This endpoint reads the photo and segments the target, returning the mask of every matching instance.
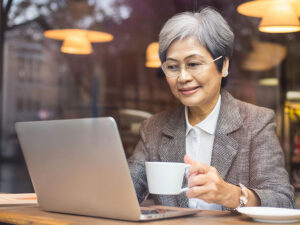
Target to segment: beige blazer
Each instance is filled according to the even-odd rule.
[[[237,185],[241,183],[255,192],[260,199],[262,206],[283,207],[294,208],[294,188],[290,185],[288,174],[284,167],[284,155],[276,134],[275,114],[272,110],[246,103],[233,98],[227,91],[221,90],[221,107],[216,129],[211,162],[211,166],[215,167],[225,181]],[[144,161],[151,161],[183,162],[185,151],[185,136],[186,124],[184,114],[184,106],[181,105],[174,110],[160,113],[153,116],[144,122],[141,127],[140,132],[141,137],[132,156],[128,161],[133,181],[139,201],[143,201],[148,194],[147,182],[145,172]],[[183,194],[170,196],[162,195],[152,195],[156,204],[183,207],[188,207],[188,200],[184,192]]]

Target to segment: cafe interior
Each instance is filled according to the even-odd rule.
[[[229,74],[225,88],[236,98],[257,105],[275,110],[277,123],[277,132],[285,157],[285,165],[296,193],[300,192],[300,34],[300,0],[294,0],[159,0],[1,0],[0,61],[1,109],[0,192],[9,193],[29,193],[34,192],[15,130],[15,122],[102,117],[111,116],[116,120],[126,156],[131,155],[139,139],[139,129],[142,122],[156,113],[175,107],[178,103],[169,90],[158,55],[158,34],[166,20],[177,13],[187,11],[197,11],[206,6],[211,6],[219,11],[228,22],[235,36],[233,57],[230,63]],[[300,209],[300,199],[296,198],[296,207]]]

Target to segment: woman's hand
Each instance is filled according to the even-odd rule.
[[[204,164],[193,160],[190,157],[186,156],[184,158],[184,162],[191,165],[190,172],[188,179],[188,185],[189,189],[186,193],[188,198],[198,198],[203,200],[208,203],[216,203],[228,208],[236,208],[240,204],[239,199],[241,195],[241,187],[225,182],[222,178],[218,172],[216,168]],[[259,205],[259,200],[257,196],[251,190],[247,189],[249,201],[247,205]]]
[[[219,174],[216,168],[209,166],[199,162],[194,161],[186,155],[184,159],[186,164],[190,164],[191,166],[190,171],[189,169],[190,174],[188,178],[188,186],[190,189],[186,192],[187,198],[198,198],[203,200],[209,203],[214,203],[222,205],[226,202],[228,193],[232,191],[228,183],[225,182]],[[238,206],[239,202],[238,200],[235,205]]]

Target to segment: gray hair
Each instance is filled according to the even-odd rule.
[[[220,13],[210,7],[207,7],[196,13],[189,12],[185,12],[177,14],[168,20],[164,25],[159,35],[159,53],[160,59],[162,63],[166,61],[166,54],[168,49],[173,42],[178,39],[182,40],[183,39],[191,36],[195,37],[199,40],[200,44],[204,46],[215,59],[220,56],[224,56],[219,60],[215,62],[220,73],[223,66],[223,62],[226,57],[230,59],[232,55],[233,49],[234,35],[230,28],[228,24],[225,20]]]

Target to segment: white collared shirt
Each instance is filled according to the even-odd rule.
[[[203,163],[207,165],[211,165],[211,159],[216,127],[220,109],[221,101],[221,95],[220,95],[217,103],[214,108],[208,116],[202,121],[194,126],[189,123],[188,116],[188,109],[189,108],[185,107],[186,131],[186,154],[192,159],[199,162]],[[221,206],[217,204],[210,204],[200,199],[189,199],[189,208],[194,208],[210,210],[222,210]]]

